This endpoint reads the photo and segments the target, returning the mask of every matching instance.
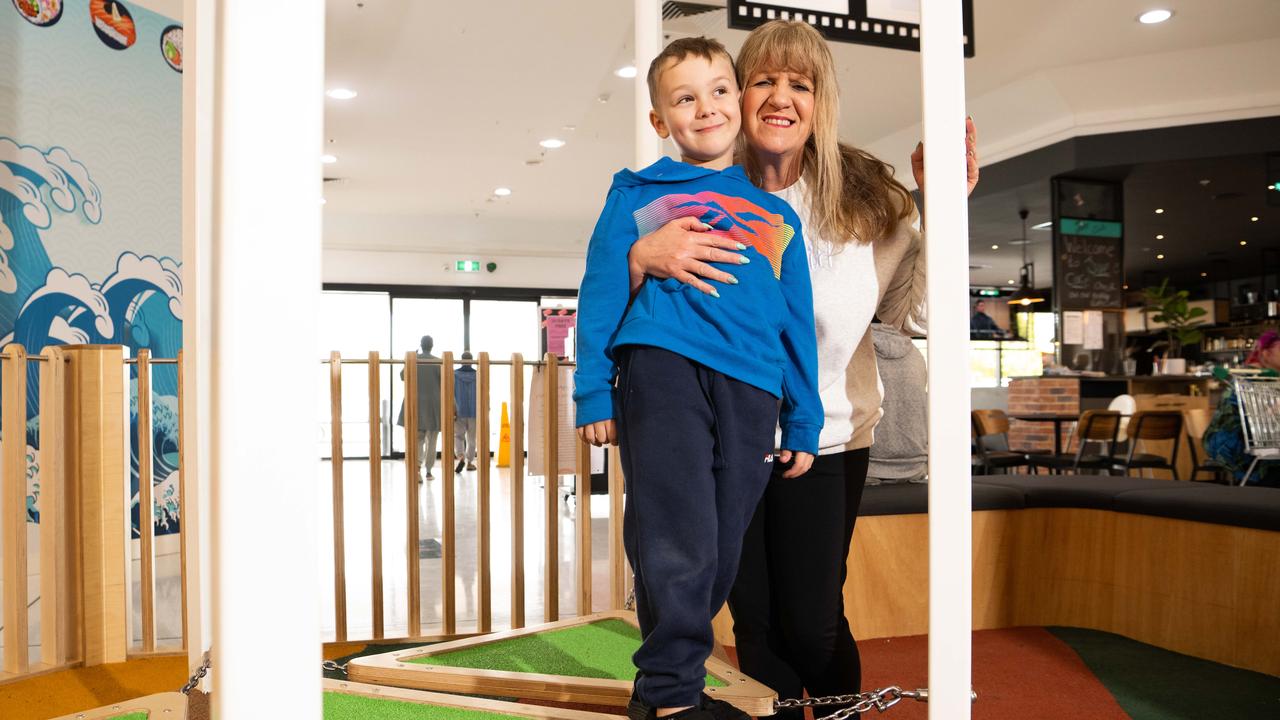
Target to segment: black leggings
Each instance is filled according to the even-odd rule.
[[[744,538],[740,568],[729,599],[740,667],[744,673],[774,689],[780,698],[799,698],[806,689],[810,696],[859,693],[861,679],[859,654],[843,609],[843,591],[849,547],[866,478],[869,450],[862,449],[818,457],[809,472],[800,478],[782,479],[783,467],[776,468]],[[777,716],[784,720],[803,716],[801,710],[787,710]]]

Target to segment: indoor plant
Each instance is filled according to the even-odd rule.
[[[1190,307],[1188,301],[1188,291],[1169,288],[1169,281],[1166,277],[1158,287],[1143,288],[1144,312],[1148,313],[1151,321],[1163,323],[1166,339],[1156,346],[1166,348],[1165,358],[1179,359],[1177,372],[1185,371],[1185,361],[1181,361],[1182,346],[1199,342],[1203,336],[1197,326],[1203,322],[1200,318],[1207,314],[1206,309],[1199,307]],[[1165,374],[1176,370],[1167,366],[1170,361],[1166,360]]]

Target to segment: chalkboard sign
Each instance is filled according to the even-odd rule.
[[[1123,242],[1120,223],[1103,221],[1062,218],[1056,239],[1054,292],[1059,296],[1059,308],[1063,310],[1123,309]]]

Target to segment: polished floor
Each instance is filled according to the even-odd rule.
[[[366,460],[347,460],[343,468],[348,640],[373,639],[370,463]],[[406,476],[403,461],[381,461],[384,638],[406,636],[408,599]],[[478,483],[476,471],[462,471],[454,480],[456,632],[475,632],[479,613]],[[438,460],[434,468],[435,479],[419,485],[419,563],[422,632],[426,635],[442,632],[442,578],[443,476]],[[511,479],[509,469],[493,467],[490,482],[492,625],[494,631],[510,627],[512,558]],[[524,482],[524,523],[525,617],[528,624],[544,621],[545,527],[543,477],[526,475]],[[177,534],[156,538],[156,595],[158,647],[176,648],[181,645],[180,538]],[[316,546],[320,572],[321,633],[324,641],[335,640],[332,513],[332,468],[328,460],[317,463],[317,514],[320,530]],[[577,607],[576,530],[579,514],[573,491],[574,476],[562,476],[556,498],[559,521],[559,616],[568,618],[585,610]],[[608,496],[596,495],[591,502],[593,611],[605,610],[609,602],[608,533]],[[28,591],[30,656],[33,663],[39,660],[40,623],[39,544],[38,526],[28,524]],[[136,540],[132,545],[133,647],[141,648],[140,567]],[[267,514],[287,526],[286,508]],[[275,529],[264,529],[264,539]]]

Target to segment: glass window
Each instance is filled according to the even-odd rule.
[[[537,302],[473,300],[470,305],[470,327],[473,356],[482,351],[489,353],[490,360],[509,360],[514,353],[521,353],[526,361],[539,360],[540,322]],[[501,405],[507,401],[509,413],[512,407],[510,367],[494,366],[490,373],[490,446],[495,454],[499,446]],[[531,369],[526,367],[525,394],[527,400]]]
[[[369,352],[376,350],[386,355],[389,350],[390,302],[387,293],[369,292],[323,292],[320,301],[321,317],[317,357],[327,359],[332,351],[338,351],[344,359],[367,358]],[[343,427],[344,456],[367,457],[369,424],[368,385],[368,371],[366,365],[345,365],[342,374],[341,412]],[[330,442],[331,418],[329,365],[317,365],[319,431],[317,441],[321,457],[328,457],[331,452]]]

